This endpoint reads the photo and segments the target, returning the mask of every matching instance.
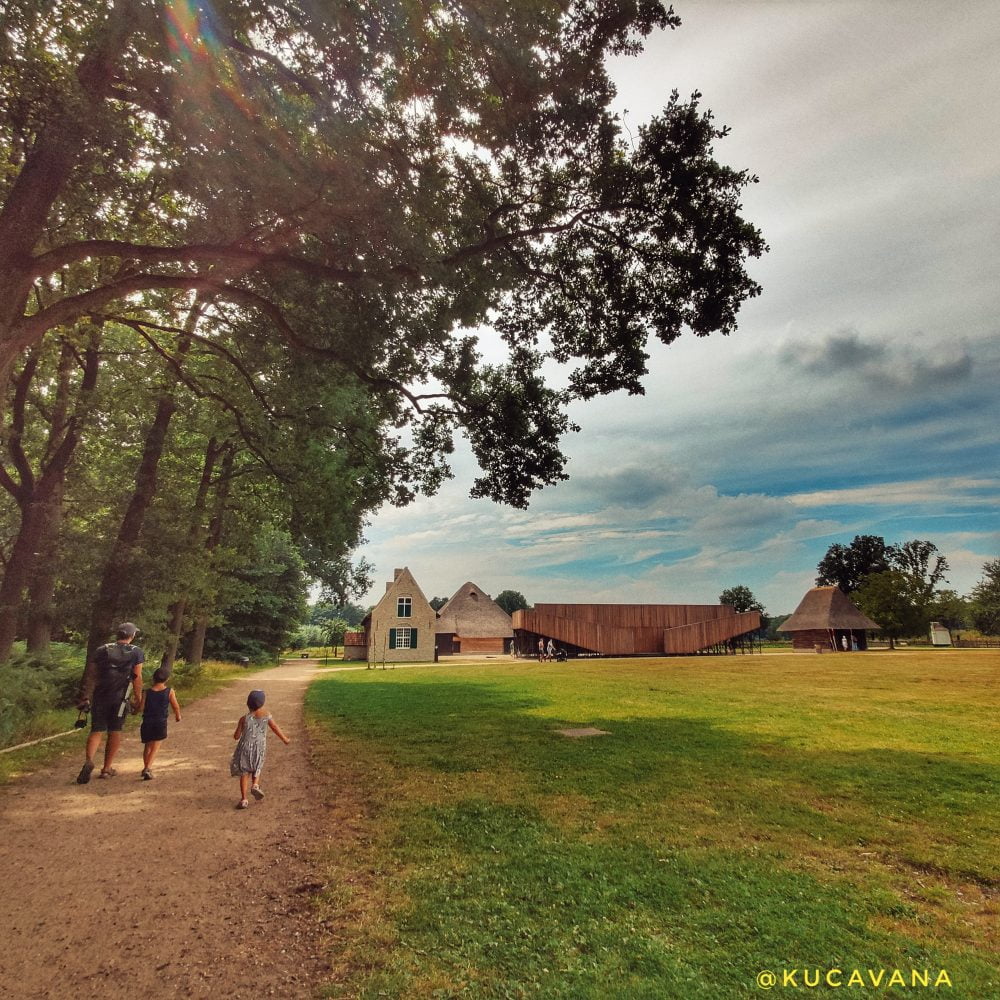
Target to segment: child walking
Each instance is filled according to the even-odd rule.
[[[248,712],[238,722],[232,738],[238,742],[230,766],[231,775],[240,779],[241,798],[236,809],[248,809],[248,791],[258,800],[265,798],[259,784],[266,752],[266,735],[269,727],[286,746],[290,742],[264,707],[265,695],[261,690],[250,691],[247,701]]]
[[[143,768],[141,775],[143,780],[151,780],[153,776],[151,766],[161,742],[167,738],[167,726],[169,711],[173,710],[176,723],[181,721],[180,707],[174,691],[165,684],[169,677],[169,671],[161,667],[156,669],[152,676],[152,685],[142,693],[140,705],[142,713],[142,721],[140,729],[140,737],[143,744]]]

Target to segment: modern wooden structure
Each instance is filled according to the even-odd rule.
[[[808,591],[793,614],[777,630],[791,634],[794,649],[828,652],[861,651],[868,650],[866,632],[879,630],[880,626],[864,615],[844,593],[836,586],[815,587]]]
[[[389,662],[430,661],[434,659],[435,647],[436,612],[430,605],[409,570],[409,568],[394,569],[394,579],[386,584],[386,593],[362,623],[365,631],[351,633],[345,637],[345,659],[359,659],[374,663]]]
[[[508,653],[513,635],[511,616],[492,600],[490,596],[471,581],[467,581],[456,592],[448,602],[439,609],[436,627],[436,642],[439,655],[448,655],[458,653]]]
[[[760,628],[760,614],[755,611],[738,613],[726,605],[682,605],[536,604],[533,608],[514,612],[513,623],[518,651],[528,656],[536,650],[538,639],[551,639],[570,655],[593,654],[614,656],[690,654],[705,651],[729,651]]]

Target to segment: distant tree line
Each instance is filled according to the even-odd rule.
[[[954,590],[940,587],[950,569],[947,560],[931,541],[914,539],[897,545],[888,545],[881,536],[857,535],[850,544],[836,543],[831,545],[817,567],[816,586],[838,586],[868,617],[882,625],[881,632],[891,640],[927,634],[931,621],[938,621],[951,631],[972,627],[987,636],[1000,635],[1000,559],[988,560],[983,567],[983,577],[968,596],[961,596]],[[741,585],[724,590],[718,600],[739,612],[755,610],[762,614],[760,634],[772,639],[781,638],[780,627],[789,615],[768,617],[763,606],[748,587]]]
[[[927,633],[931,621],[939,621],[948,629],[974,628],[987,635],[1000,633],[1000,559],[986,562],[983,568],[983,578],[968,596],[961,596],[955,590],[939,587],[945,582],[949,567],[947,560],[931,541],[915,539],[895,545],[887,544],[882,536],[857,535],[850,544],[834,543],[817,566],[816,586],[835,585],[849,595],[863,612],[882,626],[881,631],[891,640]]]

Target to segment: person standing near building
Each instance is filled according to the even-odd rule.
[[[91,730],[86,743],[85,762],[76,780],[80,784],[88,784],[95,766],[94,758],[101,743],[103,734],[107,734],[103,765],[99,777],[110,778],[116,775],[113,762],[121,744],[123,724],[130,707],[134,712],[141,703],[143,650],[133,643],[138,631],[137,625],[125,621],[116,628],[116,641],[99,647],[85,669],[77,707],[91,712]],[[131,706],[129,694],[130,685],[132,689]]]

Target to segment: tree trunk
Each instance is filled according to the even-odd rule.
[[[79,441],[82,424],[90,409],[91,395],[96,384],[98,364],[97,339],[94,335],[85,355],[84,370],[74,412],[69,418],[70,372],[75,355],[68,345],[64,345],[57,373],[58,387],[54,401],[46,448],[37,477],[32,469],[21,443],[26,421],[26,399],[39,362],[38,352],[33,352],[18,377],[7,444],[18,482],[3,470],[3,486],[15,499],[21,512],[21,522],[0,590],[0,663],[9,657],[23,617],[25,599],[43,598],[47,579],[49,588],[48,610],[51,611],[51,593],[54,588],[55,550],[61,516],[65,477]],[[47,647],[47,639],[38,643],[40,625],[36,622],[31,650]]]
[[[209,619],[209,614],[201,614],[196,620],[195,626],[191,634],[187,655],[187,662],[193,666],[198,666],[202,663],[205,638]]]
[[[171,607],[171,618],[167,640],[159,665],[161,669],[168,671],[172,670],[176,657],[179,640],[183,630],[183,624],[187,601],[186,596],[178,599]]]
[[[21,510],[21,523],[0,589],[0,663],[5,662],[10,656],[13,644],[19,633],[24,599],[40,538],[40,512],[38,502],[30,502]]]
[[[49,649],[54,616],[54,596],[57,577],[57,550],[59,534],[62,522],[64,487],[64,478],[60,477],[48,500],[41,505],[37,556],[35,560],[35,569],[28,588],[28,610],[26,627],[27,652],[45,656]]]
[[[214,437],[207,443],[202,473],[192,510],[189,534],[193,547],[198,545],[204,532],[203,517],[211,484],[215,464],[221,450]],[[178,645],[183,629],[184,614],[187,606],[188,594],[184,593],[172,606],[171,623],[165,648],[161,658],[160,667],[168,670],[172,669],[176,658]]]
[[[205,545],[206,557],[210,559],[213,551],[221,542],[224,531],[224,524],[236,452],[235,445],[229,444],[225,449],[220,475],[217,482],[214,510]],[[206,633],[210,614],[203,610],[197,617],[187,651],[187,660],[189,664],[200,665],[202,661]]]
[[[143,452],[136,478],[136,488],[130,500],[110,556],[105,566],[92,614],[87,646],[88,654],[106,641],[115,623],[115,619],[123,612],[123,595],[128,582],[127,566],[137,546],[147,511],[156,495],[158,466],[164,450],[171,419],[177,408],[176,399],[172,391],[164,391],[158,401],[155,417],[146,436]],[[206,298],[199,296],[188,312],[184,325],[184,333],[192,333],[204,309]],[[176,360],[181,365],[191,346],[191,339],[182,334],[178,342]]]
[[[87,644],[88,655],[108,640],[116,619],[122,613],[123,597],[130,578],[127,568],[138,542],[146,514],[156,494],[158,465],[164,450],[170,423],[177,406],[176,401],[172,394],[164,394],[159,399],[154,419],[147,432],[142,456],[136,478],[136,487],[127,507],[116,539],[104,569],[92,612]]]

